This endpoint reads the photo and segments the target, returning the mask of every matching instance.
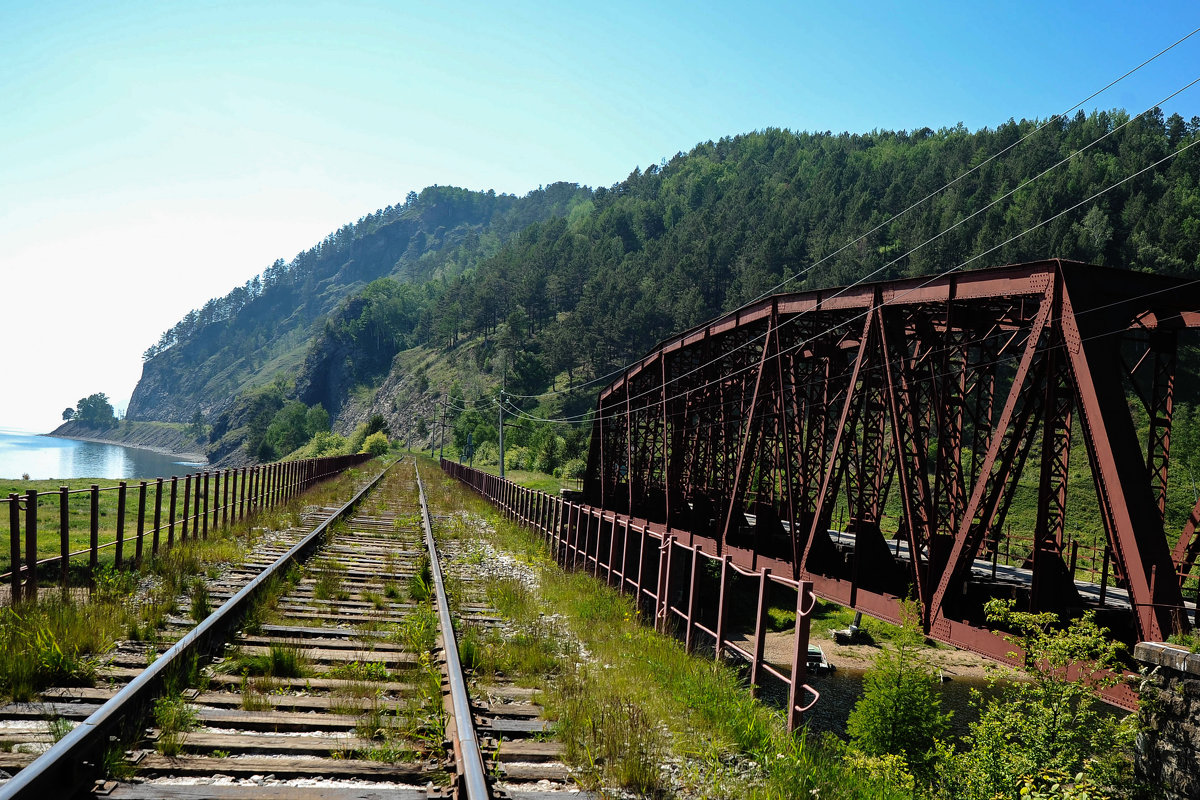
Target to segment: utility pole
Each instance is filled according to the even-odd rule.
[[[444,459],[444,444],[446,421],[446,397],[443,397],[443,411],[441,425],[441,439],[439,449],[439,460]]]
[[[502,480],[505,476],[504,434],[503,421],[503,399],[504,393],[502,384],[502,388],[500,392],[498,408],[499,420],[499,449],[500,471],[500,477]]]

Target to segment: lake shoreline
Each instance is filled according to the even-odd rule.
[[[207,455],[195,448],[195,441],[188,438],[179,430],[161,423],[122,422],[120,427],[103,430],[93,430],[75,422],[67,422],[50,432],[37,435],[48,437],[82,441],[144,450],[204,466],[208,465]],[[192,447],[183,444],[190,441]]]
[[[45,437],[66,439],[118,446],[127,448],[144,450],[175,458],[183,462],[192,462],[205,467],[208,463],[207,458],[204,454],[193,452],[179,452],[169,448],[157,446],[134,444],[124,441],[93,436],[71,435],[52,433],[36,434]]]

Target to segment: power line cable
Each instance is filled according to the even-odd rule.
[[[1048,125],[1066,116],[1200,32],[1199,26],[1066,110],[1050,118],[1016,141],[889,218],[855,239],[850,240],[839,248],[781,282],[738,308],[745,308],[777,292],[781,288],[905,215],[1019,145]],[[922,247],[991,207],[1020,188],[1018,187],[947,229],[921,243],[904,254],[869,274],[858,279],[843,290],[859,285],[888,267],[893,265]],[[627,364],[578,386],[532,395],[511,395],[519,399],[537,399],[581,390],[609,379],[629,369],[633,364]],[[1094,142],[1049,169],[1053,169],[1151,110],[1147,109],[1101,137]],[[1167,97],[1151,108],[1169,100],[1196,83],[1197,79]],[[702,327],[729,315],[721,314],[696,327]],[[1022,185],[1024,186],[1042,176],[1044,172]]]
[[[928,279],[893,299],[893,304],[901,300],[906,296],[954,272],[962,270],[966,266],[1081,207],[1097,199],[1112,190],[1138,177],[1185,152],[1200,143],[1200,137],[1190,143],[1130,175],[1102,189],[1085,199],[1039,222],[999,243]],[[528,419],[565,424],[571,424],[581,421],[585,415],[555,418],[542,418],[526,415]],[[787,352],[802,347],[817,338],[835,331],[837,327],[827,329],[814,336],[792,345],[782,352]],[[720,357],[671,379],[673,383],[695,372],[708,367],[729,356],[727,352]],[[839,327],[861,319],[875,310],[873,306],[841,322]],[[720,380],[724,380],[754,368],[752,364],[721,375]],[[593,417],[593,420],[617,418],[625,415],[625,411],[618,411],[611,414]],[[739,344],[739,349],[765,337],[765,333]],[[687,392],[707,388],[715,382],[710,381],[697,387],[690,387]],[[631,401],[649,395],[656,390],[652,389],[629,398]],[[780,325],[793,323],[804,314],[799,314]],[[682,393],[666,398],[668,402],[682,397]]]

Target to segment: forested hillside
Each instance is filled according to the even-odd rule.
[[[378,413],[394,433],[411,439],[432,435],[436,400],[455,389],[456,406],[495,391],[503,376],[509,394],[533,395],[602,375],[644,352],[658,340],[775,289],[792,290],[845,284],[867,275],[883,278],[1056,257],[1179,275],[1200,274],[1200,146],[1119,185],[1078,209],[1025,232],[1200,138],[1200,120],[1150,114],[1132,121],[1122,112],[1100,112],[1052,123],[995,160],[987,160],[1035,130],[1035,122],[1009,122],[995,129],[831,134],[769,130],[708,142],[594,192],[563,183],[521,199],[436,189],[346,227],[288,265],[277,263],[263,277],[179,323],[151,352],[130,412],[141,418],[189,419],[197,407],[212,423],[220,457],[244,441],[249,455],[258,453],[271,417],[289,399],[325,407],[343,432]],[[543,414],[590,406],[595,387],[524,405]],[[478,429],[474,443],[489,439],[489,419],[473,413],[457,422],[458,433]],[[974,167],[979,168],[888,225],[884,222]],[[1107,134],[1106,138],[1059,167],[1053,165]]]
[[[282,258],[242,286],[188,314],[145,351],[143,375],[128,406],[129,418],[189,422],[198,411],[206,417],[221,411],[240,391],[272,381],[277,375],[294,376],[313,333],[320,330],[320,321],[343,299],[384,275],[419,286],[444,275],[456,275],[497,251],[507,238],[538,220],[564,213],[591,193],[572,184],[555,184],[521,198],[435,186],[409,195],[403,204],[379,210],[327,236],[322,242],[285,263]]]

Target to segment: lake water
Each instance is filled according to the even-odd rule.
[[[18,478],[27,473],[31,479],[58,479],[91,478],[118,480],[141,479],[184,474],[194,471],[196,465],[174,457],[142,449],[52,437],[0,428],[0,478]]]

